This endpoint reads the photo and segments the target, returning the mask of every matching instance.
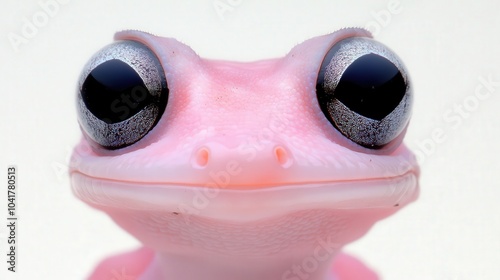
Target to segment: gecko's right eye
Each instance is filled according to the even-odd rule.
[[[138,42],[132,41],[120,41],[112,44],[104,48],[94,55],[85,67],[80,79],[77,102],[79,122],[86,135],[97,144],[107,149],[116,149],[131,145],[141,139],[157,124],[165,109],[168,98],[168,89],[163,69],[158,59],[148,47]]]

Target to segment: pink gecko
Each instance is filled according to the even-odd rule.
[[[413,94],[407,71],[398,57],[363,29],[350,28],[302,42],[282,58],[246,63],[202,59],[189,47],[173,39],[157,37],[137,30],[116,33],[116,42],[100,50],[85,66],[79,82],[77,101],[79,121],[84,137],[74,151],[70,174],[74,193],[86,203],[105,212],[119,225],[145,245],[142,249],[106,259],[93,272],[89,279],[240,280],[378,280],[377,275],[359,261],[340,252],[343,246],[363,236],[375,222],[389,216],[417,198],[419,170],[415,158],[402,142],[410,117]]]

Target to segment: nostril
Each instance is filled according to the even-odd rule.
[[[274,149],[274,153],[278,162],[284,167],[286,168],[290,166],[292,164],[292,160],[288,154],[288,152],[283,147],[279,146]]]
[[[202,147],[196,152],[192,161],[193,166],[197,168],[205,168],[208,163],[210,155],[208,148],[204,147]]]

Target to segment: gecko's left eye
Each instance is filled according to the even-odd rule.
[[[88,137],[100,146],[107,149],[116,149],[131,145],[143,138],[159,121],[167,105],[168,89],[164,72],[158,58],[147,46],[135,41],[120,41],[107,46],[94,55],[84,69],[80,79],[77,102],[79,122]]]
[[[407,72],[402,62],[392,51],[382,44],[372,39],[360,37],[351,37],[338,42],[329,50],[322,63],[318,77],[316,89],[319,104],[326,117],[334,127],[346,137],[359,145],[373,149],[380,149],[394,140],[403,132],[408,123],[411,111],[412,93]]]

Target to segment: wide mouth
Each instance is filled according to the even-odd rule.
[[[415,200],[418,195],[418,173],[411,171],[398,176],[380,178],[346,181],[308,182],[274,185],[266,188],[242,190],[213,186],[189,185],[170,183],[131,182],[92,177],[74,170],[71,174],[72,188],[76,196],[92,206],[103,210],[112,209],[168,212],[175,215],[182,215],[188,219],[191,215],[226,220],[254,220],[309,209],[351,209],[392,208],[396,210]]]

